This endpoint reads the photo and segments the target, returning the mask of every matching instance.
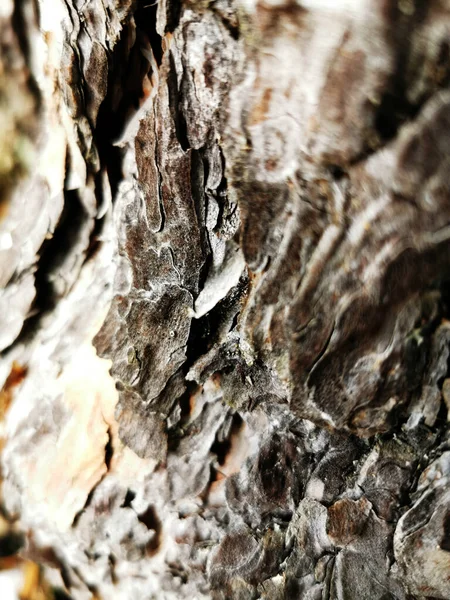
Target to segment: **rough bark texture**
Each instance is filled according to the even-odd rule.
[[[0,281],[0,315],[3,500],[9,519],[20,517],[24,555],[44,565],[47,581],[78,599],[144,600],[169,598],[351,600],[450,598],[450,374],[449,370],[450,314],[450,3],[445,0],[148,0],[3,0],[0,9]]]

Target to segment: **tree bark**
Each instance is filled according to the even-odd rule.
[[[1,421],[4,519],[14,522],[5,538],[27,558],[43,565],[49,595],[120,600],[175,598],[349,600],[450,598],[449,270],[450,264],[450,4],[444,0],[148,0],[3,0],[0,9],[0,267]]]

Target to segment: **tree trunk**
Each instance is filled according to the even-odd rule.
[[[365,600],[450,598],[450,378],[448,361],[450,337],[450,3],[442,0],[150,0],[0,0],[0,267],[1,421],[4,519],[11,523],[1,546],[4,557],[21,545],[20,555],[43,565],[48,597],[115,600],[178,599],[300,599]]]

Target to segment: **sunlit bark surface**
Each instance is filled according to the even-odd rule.
[[[2,556],[15,552],[43,566],[47,592],[82,600],[246,599],[363,600],[450,598],[450,370],[450,3],[446,0],[181,0],[1,0],[0,11],[0,403],[2,454]]]

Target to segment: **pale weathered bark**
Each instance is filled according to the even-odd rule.
[[[450,377],[448,364],[450,336],[450,3],[445,0],[152,0],[3,0],[0,9],[0,190],[3,216],[0,225],[0,311],[3,501],[9,519],[19,519],[12,547],[45,567],[46,580],[75,599],[230,598],[375,600],[450,597]]]

